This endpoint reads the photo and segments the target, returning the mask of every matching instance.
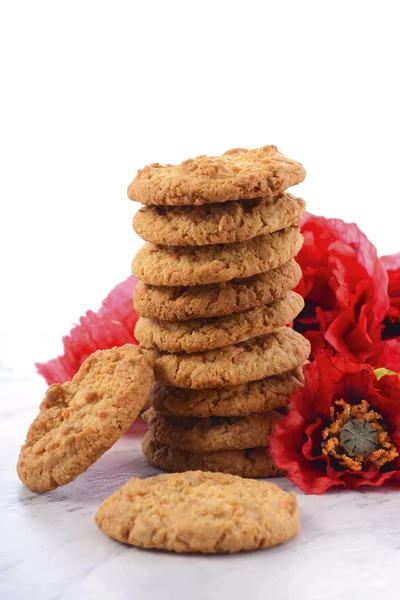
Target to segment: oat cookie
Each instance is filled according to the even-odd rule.
[[[225,474],[193,472],[164,474],[144,479],[132,478],[121,488],[103,502],[96,514],[95,521],[104,533],[121,542],[144,548],[153,548],[178,552],[229,553],[270,547],[287,541],[297,534],[300,528],[299,511],[295,493],[288,494],[272,483],[247,480]]]
[[[291,395],[303,387],[304,383],[304,377],[302,367],[298,368],[283,374],[237,386],[215,389],[205,389],[193,390],[167,386],[158,381],[154,384],[151,395],[151,405],[159,413],[167,415],[182,417],[194,416],[204,418],[212,416],[226,417],[233,416],[243,416],[255,413],[267,412],[286,404]]]
[[[260,447],[243,450],[235,450],[215,452],[199,453],[181,450],[158,442],[153,438],[151,433],[147,431],[142,442],[142,449],[145,456],[151,464],[169,472],[180,472],[189,471],[194,469],[204,471],[227,473],[247,478],[266,478],[283,476],[285,473],[274,465],[268,447]]]
[[[198,389],[203,388],[217,388],[237,385],[284,373],[302,365],[308,357],[310,352],[310,344],[308,340],[298,333],[288,327],[282,327],[273,333],[219,349],[193,354],[162,354],[157,357],[155,368],[156,377],[167,385],[184,388]]]
[[[290,194],[285,194],[277,198],[262,198],[193,207],[166,207],[148,206],[139,210],[133,219],[133,227],[137,234],[145,240],[157,244],[171,246],[199,246],[224,243],[230,243],[247,240],[259,235],[264,235],[299,224],[305,209],[305,203],[301,198],[296,198]]]
[[[135,337],[143,347],[157,349],[167,352],[180,352],[193,353],[223,347],[243,341],[247,339],[267,334],[276,329],[285,325],[293,320],[301,311],[304,307],[304,301],[301,295],[294,292],[289,292],[282,298],[277,300],[271,304],[227,316],[208,319],[201,319],[177,322],[140,318],[136,324]]]
[[[96,351],[82,365],[72,380],[61,385],[57,384],[50,386],[40,406],[40,412],[30,427],[19,457],[17,468],[21,481],[33,491],[44,492],[69,483],[82,473],[119,439],[130,426],[148,400],[153,382],[154,354],[133,345],[126,345],[108,350]]]
[[[176,417],[166,416],[155,412],[152,407],[142,415],[147,422],[153,438],[160,443],[164,443],[169,446],[192,452],[213,452],[217,451],[243,449],[269,445],[269,437],[275,424],[282,419],[282,415],[274,411],[266,413],[255,413],[242,417],[211,417],[207,418],[187,417]]]
[[[224,245],[217,245],[198,247],[178,247],[158,246],[148,243],[143,246],[136,255],[132,264],[132,272],[139,279],[150,285],[161,286],[192,286],[223,282],[238,278],[246,278],[279,267],[295,256],[302,246],[303,238],[298,227],[292,227],[269,235],[259,236],[247,241]]]
[[[135,289],[134,298],[135,309],[143,317],[171,321],[182,321],[192,319],[217,317],[245,311],[251,308],[268,304],[281,297],[289,290],[297,286],[302,276],[301,269],[294,259],[290,259],[287,263],[279,267],[246,279],[238,279],[218,284],[211,284],[202,286],[182,287],[152,286],[139,281]]]
[[[204,155],[186,160],[178,165],[163,165],[156,163],[144,167],[130,184],[127,192],[130,199],[149,205],[198,205],[269,196],[280,194],[288,188],[303,181],[306,175],[305,171],[301,164],[281,154],[276,146],[271,145],[256,149],[232,149],[219,156],[210,157]]]

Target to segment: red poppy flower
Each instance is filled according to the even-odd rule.
[[[381,257],[382,266],[386,269],[388,276],[388,291],[390,304],[385,317],[383,325],[382,338],[382,346],[378,354],[374,359],[373,364],[381,365],[400,373],[400,253],[394,255]]]
[[[387,314],[388,325],[388,331],[384,332],[387,337],[395,337],[400,336],[400,253],[398,253],[393,255],[383,256],[381,260],[383,266],[387,272],[388,276],[388,290],[390,305]],[[395,326],[392,330],[389,327],[389,323]]]
[[[115,287],[104,300],[101,307],[97,313],[89,311],[80,320],[79,324],[74,327],[68,336],[63,337],[64,355],[41,364],[36,364],[38,372],[44,377],[48,384],[59,383],[71,380],[85,359],[97,349],[106,349],[128,343],[138,344],[133,333],[138,316],[133,307],[133,291],[137,282],[135,277],[131,276]]]
[[[397,374],[382,376],[380,380],[369,365],[356,363],[350,358],[323,352],[315,357],[314,361],[305,367],[306,382],[304,387],[291,398],[292,409],[286,417],[275,426],[271,439],[271,454],[276,465],[287,471],[287,478],[307,493],[321,494],[331,487],[356,488],[362,485],[378,486],[388,479],[400,480],[400,379]]]
[[[348,224],[338,219],[328,219],[307,214],[302,225],[304,245],[297,258],[303,272],[303,278],[296,290],[305,297],[305,308],[294,323],[294,328],[305,335],[311,341],[313,355],[323,349],[347,355],[361,362],[369,362],[370,358],[380,353],[382,322],[387,312],[389,305],[387,290],[387,274],[377,255],[376,249],[355,224]]]

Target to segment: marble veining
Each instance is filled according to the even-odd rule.
[[[387,487],[375,490],[353,492],[333,491],[321,497],[298,494],[302,517],[302,532],[288,544],[268,550],[230,556],[187,556],[135,549],[110,540],[97,529],[93,517],[100,502],[133,475],[144,477],[160,472],[148,464],[140,452],[140,438],[131,434],[124,437],[90,469],[69,485],[49,493],[35,495],[21,485],[15,471],[16,459],[28,425],[35,414],[45,384],[29,369],[17,372],[1,364],[0,375],[1,479],[0,600],[103,600],[218,600],[297,600],[370,600],[389,594],[398,598],[398,567],[400,563],[400,489]],[[286,490],[296,489],[288,480],[280,479],[275,481]]]

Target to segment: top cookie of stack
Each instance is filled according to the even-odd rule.
[[[302,238],[298,225],[305,209],[304,201],[285,192],[286,188],[301,182],[306,176],[301,164],[286,157],[272,145],[255,150],[234,149],[218,157],[199,156],[176,166],[153,164],[140,171],[128,188],[128,196],[146,205],[138,211],[133,222],[134,229],[147,243],[139,250],[132,264],[132,271],[140,280],[135,291],[135,307],[140,315],[134,334],[143,347],[159,350],[155,371],[158,382],[153,391],[151,412],[147,415],[150,431],[142,447],[150,461],[167,470],[182,470],[207,466],[208,470],[220,470],[253,476],[265,476],[277,473],[266,451],[270,428],[280,415],[270,410],[285,404],[290,394],[302,385],[301,366],[308,357],[309,344],[303,337],[285,327],[303,309],[303,298],[291,291],[301,279],[301,270],[293,258],[301,248]],[[200,409],[194,409],[196,390],[201,390]],[[258,449],[255,456],[248,454],[249,447]],[[179,388],[185,388],[185,394],[179,394]],[[225,401],[228,394],[234,401]]]
[[[162,165],[155,163],[142,168],[128,187],[128,197],[145,205],[172,206],[197,205],[226,202],[232,200],[239,200],[275,196],[280,194],[290,187],[304,181],[306,174],[301,164],[281,154],[276,146],[268,145],[256,150],[232,149],[220,156],[214,157],[203,155],[185,161],[178,165]]]
[[[304,180],[305,171],[301,164],[284,156],[272,145],[255,150],[233,149],[218,157],[199,156],[175,166],[155,163],[140,170],[128,188],[128,197],[146,205],[134,216],[133,227],[137,234],[149,243],[142,247],[133,263],[133,273],[148,286],[201,286],[257,276],[250,283],[250,289],[243,290],[239,311],[255,306],[249,296],[257,296],[277,280],[270,272],[268,278],[262,275],[287,263],[300,249],[302,241],[297,225],[301,219],[305,208],[304,200],[284,192],[287,188]],[[227,306],[224,312],[214,305],[215,289],[204,289],[201,304],[208,302],[206,313],[198,307],[190,309],[194,301],[193,293],[179,303],[178,291],[170,288],[149,289],[139,285],[136,295],[136,308],[142,316],[173,320],[218,316],[238,311]],[[300,272],[291,262],[281,274],[285,278]],[[228,297],[237,295],[230,289],[237,286],[224,284],[224,297],[229,304]],[[279,295],[272,289],[271,296],[262,299],[260,304],[267,303]],[[172,303],[188,310],[168,313]]]
[[[302,181],[305,177],[305,172],[301,164],[287,158],[279,152],[275,146],[266,146],[257,150],[233,149],[218,157],[201,156],[187,160],[177,166],[153,164],[140,171],[128,188],[128,197],[148,205],[139,211],[134,220],[134,230],[144,239],[155,244],[174,246],[199,246],[243,241],[287,227],[298,221],[304,209],[304,202],[284,192],[289,187]]]

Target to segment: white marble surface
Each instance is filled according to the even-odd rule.
[[[390,594],[394,598],[399,597],[398,571],[400,562],[400,490],[383,489],[375,491],[329,493],[322,497],[298,495],[302,514],[302,530],[298,537],[287,544],[268,550],[231,556],[184,556],[127,547],[107,538],[96,527],[93,517],[100,502],[133,475],[147,476],[158,472],[147,465],[140,451],[138,437],[126,436],[94,466],[68,486],[46,494],[36,495],[24,488],[17,478],[15,467],[18,451],[44,388],[42,380],[30,368],[18,372],[3,365],[1,369],[0,399],[1,479],[1,553],[0,600],[85,600],[109,598],[113,600],[243,600],[288,600],[296,599],[319,600],[371,599]],[[295,488],[282,478],[276,482],[287,490]]]

